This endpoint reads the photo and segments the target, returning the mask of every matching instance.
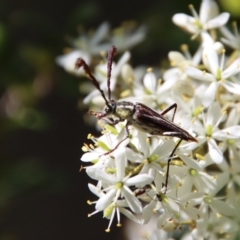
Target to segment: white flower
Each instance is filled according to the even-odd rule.
[[[173,240],[173,238],[169,237],[167,232],[163,230],[157,228],[156,223],[156,222],[157,219],[155,215],[149,222],[148,224],[140,225],[138,225],[129,220],[128,219],[124,229],[125,234],[129,240]]]
[[[203,95],[203,103],[206,108],[215,100],[217,90],[220,85],[224,87],[228,91],[235,94],[240,94],[240,85],[229,81],[229,78],[239,73],[240,71],[240,58],[236,59],[231,65],[224,69],[223,59],[220,60],[216,52],[212,47],[207,47],[209,48],[204,48],[203,53],[203,59],[205,66],[209,69],[210,73],[206,72],[190,66],[185,68],[187,75],[195,79],[211,83],[210,84],[206,91]]]
[[[237,196],[238,196],[238,189],[240,186],[240,167],[239,154],[239,150],[238,153],[238,158],[236,159],[231,159],[231,157],[229,163],[224,157],[224,161],[219,165],[219,167],[221,170],[229,175],[229,179],[227,183],[227,202],[232,205],[234,206],[238,206],[239,204]]]
[[[108,38],[110,29],[110,26],[108,22],[103,22],[96,30],[93,35],[91,32],[90,34],[86,34],[82,33],[79,37],[70,41],[71,45],[72,45],[77,49],[82,50],[88,53],[90,56],[97,55],[102,51],[107,51],[111,45],[109,42],[105,42],[104,40],[106,40]]]
[[[89,64],[91,60],[91,56],[86,52],[82,50],[77,50],[77,49],[63,55],[57,57],[56,60],[57,64],[64,68],[66,71],[77,75],[83,75],[85,70],[81,69],[78,71],[77,72],[75,66],[77,58],[82,58],[88,64]]]
[[[73,73],[77,75],[83,75],[84,71],[85,70],[81,69],[78,71],[75,70],[75,65],[77,57],[78,58],[82,58],[89,65],[92,59],[92,56],[97,54],[98,56],[101,51],[105,51],[112,45],[108,43],[100,43],[108,36],[109,28],[110,28],[108,23],[104,21],[99,27],[94,34],[89,36],[84,34],[80,35],[77,39],[72,39],[70,42],[74,49],[65,54],[57,57],[56,60],[57,64],[64,68],[67,72]]]
[[[234,221],[230,218],[220,215],[222,214],[217,214],[214,212],[210,212],[205,214],[204,218],[199,219],[196,223],[196,227],[193,231],[186,235],[180,240],[194,240],[199,239],[197,240],[212,239],[210,240],[228,239],[232,240],[236,239],[237,234],[239,227],[236,222],[237,221]],[[203,209],[200,210],[204,211]]]
[[[205,115],[204,113],[203,123],[198,120],[197,120],[193,123],[193,127],[194,131],[198,134],[197,140],[198,139],[200,145],[204,143],[205,142],[207,142],[208,146],[209,154],[214,162],[218,163],[222,162],[223,158],[223,153],[217,143],[216,140],[221,141],[228,139],[235,139],[239,138],[240,134],[240,126],[231,126],[231,127],[219,130],[219,124],[223,121],[225,116],[221,113],[221,111],[220,106],[218,102],[214,102],[208,109],[207,113]]]
[[[218,7],[216,2],[212,0],[203,0],[200,7],[200,12],[199,16],[192,5],[190,5],[190,9],[192,13],[193,17],[182,13],[176,14],[173,17],[173,22],[177,25],[183,28],[189,32],[193,34],[193,38],[194,38],[200,33],[203,31],[206,31],[211,29],[218,28],[224,25],[225,25],[229,18],[230,14],[228,13],[222,13],[218,15]]]
[[[236,23],[235,21],[233,28],[234,26],[233,30],[234,32],[232,33],[224,26],[220,28],[221,33],[223,34],[224,38],[221,38],[222,42],[232,48],[236,50],[240,50],[240,37],[237,27]]]
[[[239,158],[239,154],[238,150],[240,149],[240,135],[239,138],[235,139],[227,139],[222,142],[221,147],[221,148],[223,152],[227,151],[228,157],[231,160],[236,160]],[[233,106],[233,107],[229,112],[227,115],[227,119],[224,125],[226,129],[227,128],[239,125],[240,119],[240,117],[237,110],[235,106]]]
[[[149,139],[151,142],[156,144],[150,144],[146,142],[146,138],[143,138],[145,137],[140,135],[145,135],[140,133],[139,135],[140,143],[138,147],[137,145],[137,149],[139,153],[128,148],[126,150],[126,155],[128,159],[132,162],[137,163],[142,165],[142,168],[141,173],[145,173],[151,175],[153,178],[153,180],[157,186],[161,187],[164,181],[163,174],[163,170],[160,165],[162,164],[166,164],[171,153],[175,146],[173,140],[165,140],[167,141],[158,140],[154,141],[154,139]]]
[[[140,26],[140,27],[136,29],[132,28],[132,26],[127,24],[115,30],[114,33],[111,38],[111,41],[113,45],[117,46],[118,50],[121,52],[128,50],[131,48],[144,40],[146,35],[146,27],[144,26]]]
[[[196,66],[200,63],[201,57],[201,51],[202,51],[201,47],[199,48],[193,57],[190,54],[187,47],[183,46],[182,48],[185,55],[179,52],[175,51],[173,51],[169,52],[168,57],[173,68],[171,68],[165,71],[163,75],[164,82],[161,86],[159,90],[159,96],[160,94],[161,96],[162,92],[169,91],[169,90],[174,91],[174,95],[180,95],[184,94],[192,97],[194,92],[192,86],[187,80],[187,75],[184,70],[186,66]]]
[[[126,140],[126,134],[125,125],[121,123],[115,125],[115,127],[113,127],[109,125],[105,125],[105,134],[98,138],[99,139],[95,138],[90,134],[89,133],[88,138],[92,140],[94,144],[95,145],[89,144],[90,145],[84,144],[83,148],[82,148],[85,153],[81,156],[81,161],[95,163],[92,167],[101,166],[108,166],[108,161],[112,162],[111,156],[115,156],[116,151],[114,151],[110,154],[109,152],[113,150],[117,147],[119,148],[117,149],[125,149],[126,145],[130,142],[129,141],[128,137]]]
[[[193,119],[193,120],[201,115],[204,108],[202,102],[202,94],[205,90],[205,86],[201,85],[197,86],[199,87],[196,87],[194,96],[188,100],[186,105],[186,102],[182,97],[178,96],[174,96],[175,101],[178,103],[178,109],[182,109],[177,111],[180,113],[184,116],[190,118],[188,119]]]
[[[153,186],[152,187],[153,189],[147,193],[151,199],[152,199],[150,203],[145,206],[143,210],[143,223],[146,224],[150,219],[153,213],[156,212],[160,213],[157,223],[158,228],[162,229],[166,231],[173,231],[176,227],[180,225],[181,221],[185,220],[190,219],[198,220],[198,210],[192,205],[188,205],[188,202],[193,199],[198,198],[203,195],[200,193],[196,193],[186,192],[183,197],[177,197],[171,196],[167,196],[161,193],[161,191]],[[171,190],[172,193],[177,191],[178,187]]]
[[[68,39],[73,49],[67,53],[56,58],[56,62],[67,71],[81,76],[84,72],[82,69],[76,72],[75,67],[76,59],[80,58],[84,59],[87,64],[90,64],[94,56],[98,55],[102,52],[107,51],[112,45],[116,45],[118,49],[118,52],[123,52],[143,41],[145,37],[146,33],[146,29],[143,25],[134,31],[131,27],[121,27],[113,34],[110,33],[110,26],[108,22],[104,22],[93,32],[87,33],[81,32],[78,38],[74,39],[72,38]]]
[[[171,166],[170,171],[170,175],[173,175],[182,176],[182,182],[181,186],[178,190],[178,196],[185,196],[185,194],[191,192],[194,187],[198,192],[207,193],[214,190],[216,186],[216,184],[213,180],[212,176],[205,172],[203,166],[195,160],[187,156],[182,155],[184,154],[179,154],[179,156],[183,161],[186,164],[182,166],[175,165],[177,166]]]
[[[131,177],[125,175],[126,160],[124,151],[116,150],[115,164],[116,164],[116,174],[109,174],[104,170],[97,168],[87,168],[86,171],[89,176],[94,179],[102,182],[103,186],[107,186],[102,190],[107,193],[99,199],[96,204],[96,210],[100,211],[105,209],[112,203],[116,203],[119,197],[124,198],[128,205],[131,210],[136,213],[140,213],[142,208],[140,201],[134,196],[129,186],[140,185],[144,185],[148,184],[152,181],[152,177],[146,174],[141,174]]]
[[[125,100],[135,102],[139,102],[144,104],[150,107],[151,108],[156,108],[157,103],[163,101],[167,95],[162,95],[159,99],[158,90],[160,85],[156,75],[152,68],[148,68],[147,71],[144,69],[139,68],[138,70],[140,70],[138,74],[139,76],[134,77],[138,79],[134,80],[135,87],[133,89],[133,96],[131,96],[123,100]],[[144,70],[144,72],[141,71]]]
[[[109,232],[110,230],[111,225],[114,218],[116,212],[117,218],[117,222],[118,220],[117,226],[119,227],[121,226],[120,213],[124,214],[127,217],[132,221],[137,222],[135,223],[140,223],[140,220],[127,209],[128,207],[126,200],[118,200],[114,203],[111,203],[104,211],[104,212],[103,216],[108,219],[110,220],[109,223],[108,227],[105,232]],[[105,194],[104,192],[97,187],[91,184],[88,184],[88,186],[91,192],[97,196],[99,197],[103,197]],[[100,212],[100,210],[96,210],[96,211],[90,214],[88,214],[89,217],[99,212]],[[91,204],[92,204],[97,202],[93,202],[87,201]]]
[[[196,221],[197,223],[197,227],[193,233],[197,240],[202,238],[197,238],[204,236],[204,239],[208,238],[208,236],[209,234],[210,236],[213,231],[209,231],[209,225],[213,226],[212,225],[212,218],[209,216],[215,216],[215,220],[219,219],[218,221],[214,221],[216,226],[218,226],[217,222],[221,219],[222,215],[228,216],[232,216],[236,215],[236,211],[233,206],[230,205],[223,201],[218,200],[218,199],[213,197],[210,195],[206,196],[205,196],[201,199],[200,204],[199,210],[201,218]],[[209,238],[209,239],[213,239],[211,238]]]
[[[164,118],[169,119],[194,136],[195,134],[198,142],[183,141],[177,148],[172,157],[172,151],[181,139],[180,131],[178,137],[170,138],[164,136],[154,136],[147,132],[141,132],[122,114],[121,120],[125,120],[114,125],[117,116],[113,110],[111,117],[104,117],[98,121],[103,130],[99,138],[88,136],[93,143],[84,145],[83,149],[84,153],[81,159],[87,166],[83,167],[90,178],[96,181],[95,185],[89,184],[89,189],[96,197],[95,210],[90,216],[96,213],[103,212],[103,217],[109,219],[108,232],[116,216],[117,226],[121,226],[120,214],[124,214],[129,220],[138,224],[155,223],[155,227],[149,226],[151,233],[142,227],[133,238],[143,239],[143,231],[149,239],[153,240],[175,238],[185,240],[223,239],[227,238],[234,240],[239,232],[239,219],[240,153],[240,86],[239,82],[240,68],[240,57],[235,57],[240,53],[235,52],[231,55],[226,51],[226,60],[224,47],[214,29],[220,28],[224,36],[223,42],[235,49],[239,49],[239,35],[235,28],[235,37],[223,27],[229,17],[228,13],[219,14],[217,3],[212,0],[202,0],[199,16],[190,4],[193,17],[182,14],[174,15],[173,20],[176,24],[182,27],[199,39],[199,45],[193,58],[188,50],[187,45],[182,46],[182,53],[174,51],[169,51],[169,58],[172,68],[164,70],[164,83],[159,78],[161,69],[153,68],[146,71],[146,67],[138,67],[134,70],[129,62],[130,52],[125,52],[117,64],[113,63],[113,69],[111,75],[111,81],[107,83],[108,75],[107,70],[110,63],[95,65],[100,59],[93,59],[100,47],[105,48],[112,41],[120,51],[130,47],[144,39],[145,30],[140,28],[134,33],[129,27],[116,29],[112,38],[109,33],[109,28],[107,24],[103,24],[92,37],[88,35],[81,35],[78,40],[72,42],[74,49],[81,48],[81,54],[86,53],[95,68],[95,76],[105,94],[107,99],[125,100],[131,102],[143,102],[146,106],[157,110]],[[99,91],[92,87],[87,90],[89,94],[85,99],[85,103],[91,103],[91,110],[99,109],[104,104],[104,100]],[[134,115],[134,107],[130,109],[133,118],[137,117],[141,118],[141,110]],[[169,128],[159,122],[159,129],[166,132]],[[117,111],[123,110],[124,113],[128,105],[123,107],[117,104]],[[67,63],[72,68],[73,64],[62,60],[64,67]],[[165,169],[170,166],[167,177]],[[165,105],[171,107],[164,110]],[[154,229],[159,227],[161,231]],[[92,45],[91,49],[87,48]]]

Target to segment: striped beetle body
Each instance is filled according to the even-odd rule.
[[[196,142],[197,140],[186,131],[175,124],[171,121],[165,118],[160,114],[154,111],[150,108],[143,104],[139,103],[135,103],[124,101],[117,101],[111,100],[108,105],[105,106],[102,112],[94,112],[90,111],[89,114],[93,115],[99,119],[105,119],[109,123],[113,125],[118,123],[118,122],[127,120],[127,125],[131,125],[141,131],[154,135],[177,137],[183,140]],[[173,104],[170,108],[177,108],[177,104]],[[108,117],[112,117],[116,120],[111,121]]]

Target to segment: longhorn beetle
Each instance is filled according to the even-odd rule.
[[[167,166],[166,177],[164,187],[165,185],[165,192],[166,194],[168,181],[170,164],[172,158],[176,150],[182,141],[183,140],[188,141],[199,142],[186,131],[173,123],[177,107],[176,103],[170,106],[160,113],[155,112],[150,108],[140,103],[135,103],[124,101],[116,101],[111,98],[111,91],[110,86],[113,58],[116,52],[116,47],[112,46],[108,52],[107,69],[107,78],[108,100],[103,91],[100,87],[99,83],[93,75],[89,67],[83,59],[79,58],[76,60],[75,67],[76,71],[81,67],[83,67],[86,74],[91,81],[101,94],[106,104],[102,112],[97,112],[89,111],[89,114],[94,116],[99,119],[104,119],[109,123],[113,125],[123,121],[127,120],[126,126],[127,138],[129,134],[128,126],[131,125],[141,131],[154,135],[166,136],[171,137],[176,137],[180,139],[169,156]],[[171,121],[165,118],[164,115],[174,108],[173,116]],[[109,152],[111,152],[115,150],[123,140],[115,148]]]

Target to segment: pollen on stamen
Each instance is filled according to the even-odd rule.
[[[87,136],[87,139],[92,139],[93,137],[93,136],[90,132]]]
[[[104,230],[106,231],[104,232],[110,232],[110,229],[108,228]]]
[[[205,160],[205,157],[197,153],[195,155],[198,161],[199,160]]]
[[[152,72],[153,69],[150,67],[148,69],[147,67],[147,72]]]
[[[235,21],[233,21],[232,24],[234,34],[237,38],[239,35],[238,31],[237,22]]]
[[[222,56],[220,62],[220,71],[221,69],[220,73],[220,75],[224,67],[225,61],[225,50],[222,46],[222,51],[221,52]]]
[[[177,61],[171,60],[170,63],[171,66],[174,67],[177,65],[176,62]]]
[[[143,161],[145,164],[149,164],[149,160],[148,159],[144,159]]]
[[[193,17],[198,19],[198,15],[193,5],[194,4],[189,4],[189,6],[188,6],[193,16]]]
[[[191,59],[191,54],[190,56],[189,48],[187,44],[182,44],[180,47],[181,50],[184,54],[187,59]]]
[[[121,227],[122,226],[120,222],[119,224],[118,222],[117,227]]]
[[[176,166],[183,166],[183,164],[184,166],[183,161],[179,160],[172,160],[172,162],[171,163]]]
[[[92,202],[89,200],[87,200],[87,204],[90,205],[92,205]]]
[[[214,180],[218,178],[218,175],[214,175],[213,177],[212,175],[212,180]]]
[[[188,206],[189,204],[189,201],[187,201],[184,207],[185,210]]]
[[[96,149],[95,148],[93,144],[91,144],[88,146],[92,149]],[[96,144],[95,143],[95,145],[96,145]]]
[[[104,58],[107,56],[107,52],[105,51],[100,51],[100,56]]]
[[[185,103],[186,102],[187,102],[191,99],[190,96],[182,94],[181,97]]]
[[[188,51],[188,49],[189,49],[187,44],[182,44],[180,47],[181,51],[184,52]]]
[[[122,92],[121,91],[120,97],[123,98],[127,97],[131,95],[131,91],[128,89],[126,90]]]
[[[82,146],[82,151],[84,152],[88,152],[89,150],[89,146],[88,145],[84,143],[84,146]]]

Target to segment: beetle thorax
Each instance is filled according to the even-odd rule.
[[[114,115],[118,117],[122,120],[129,120],[129,118],[132,118],[133,113],[134,115],[135,108],[133,103],[124,101],[122,102],[116,102],[116,107]]]

